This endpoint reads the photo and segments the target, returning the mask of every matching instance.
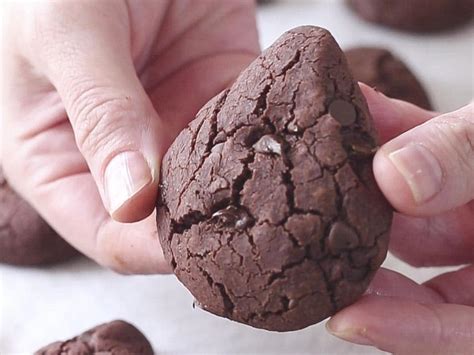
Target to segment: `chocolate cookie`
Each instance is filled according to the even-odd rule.
[[[93,355],[97,354],[118,355],[129,355],[133,354],[146,355],[153,355],[153,350],[151,345],[144,335],[135,327],[131,324],[121,320],[116,320],[109,323],[103,324],[93,328],[70,340],[55,342],[36,351],[34,355]]]
[[[355,79],[376,88],[381,92],[390,97],[410,102],[420,107],[427,109],[432,109],[430,101],[424,89],[413,73],[400,59],[396,57],[389,51],[383,48],[373,47],[357,47],[344,51],[351,71]]]
[[[16,194],[8,184],[4,177],[2,169],[0,167],[0,262],[17,265],[34,265],[52,263],[67,260],[78,253],[48,225],[29,204]]]
[[[372,157],[377,144],[371,117],[358,85],[352,78],[341,50],[329,32],[321,28],[307,26],[294,29],[284,34],[240,75],[233,86],[210,101],[174,142],[163,159],[160,195],[157,206],[158,232],[165,256],[179,279],[194,295],[197,305],[208,311],[255,327],[279,331],[297,330],[318,322],[357,300],[361,296],[386,255],[392,211],[378,189],[371,170]]]
[[[428,32],[444,30],[464,24],[471,20],[474,14],[474,0],[347,0],[348,5],[361,17],[368,21],[403,30],[417,32]]]

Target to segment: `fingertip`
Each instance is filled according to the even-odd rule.
[[[350,342],[375,346],[380,349],[391,353],[410,354],[463,354],[474,345],[472,337],[473,315],[472,307],[450,304],[426,304],[408,301],[394,297],[364,296],[361,300],[338,313],[327,323],[327,328],[332,334]]]
[[[378,99],[382,99],[386,96],[376,89],[364,83],[359,81],[358,84],[364,96],[367,100],[367,101],[371,101],[371,99],[377,100]]]
[[[367,337],[368,325],[372,325],[368,318],[366,312],[367,307],[366,305],[370,299],[377,296],[364,296],[355,304],[345,308],[337,313],[328,320],[326,324],[326,328],[329,333],[343,340],[362,345],[373,345],[373,342]]]
[[[389,202],[394,208],[396,210],[400,212],[409,214],[414,212],[414,208],[415,203],[409,187],[398,170],[394,165],[384,148],[382,147],[376,154],[373,161],[373,169],[376,181],[379,187]]]
[[[365,97],[372,112],[372,110],[380,109],[383,110],[385,106],[389,105],[392,109],[401,113],[413,112],[413,115],[418,118],[418,123],[421,123],[432,117],[437,115],[437,113],[420,107],[412,103],[398,99],[389,97],[375,87],[372,87],[362,82],[357,82],[360,88]]]
[[[336,315],[330,319],[326,323],[326,330],[332,335],[340,339],[361,345],[373,345],[371,341],[367,339],[366,335],[367,329],[363,327],[354,327],[351,323],[347,323],[345,319],[340,317]]]
[[[141,188],[141,189],[115,209],[110,211],[110,214],[113,220],[123,223],[130,223],[137,222],[151,215],[155,207],[157,193],[158,189],[157,184],[152,181],[151,182]]]
[[[158,169],[151,165],[150,161],[139,151],[129,151],[120,153],[113,158],[108,164],[104,174],[104,205],[113,219],[119,222],[126,223],[136,222],[145,218],[151,214],[155,206],[156,199],[158,188]]]
[[[376,88],[377,87],[372,87],[362,82],[357,82],[363,94],[366,99],[370,109],[377,109],[381,106],[391,105],[396,103],[399,100],[392,99],[387,96]]]
[[[399,109],[395,103],[395,101],[389,98],[379,91],[363,83],[359,82],[359,85],[368,105],[368,107],[373,119],[381,142],[384,143],[399,134],[402,129],[402,121],[400,118]]]
[[[381,143],[384,143],[406,131],[416,126],[425,122],[437,114],[418,107],[410,103],[388,97],[378,90],[363,83],[359,82],[359,86],[366,100],[380,138]]]
[[[376,120],[381,116],[385,117],[390,115],[387,115],[387,109],[389,113],[392,108],[393,101],[375,88],[371,87],[364,83],[358,82],[359,86],[367,102],[370,111],[372,115]]]
[[[327,328],[331,334],[344,340],[357,344],[374,346],[382,350],[392,352],[397,349],[402,348],[406,345],[406,338],[404,344],[399,343],[399,339],[394,339],[394,335],[398,335],[401,341],[400,333],[400,329],[411,328],[412,333],[416,328],[416,324],[405,324],[406,316],[412,314],[414,308],[413,303],[405,301],[392,297],[366,295],[354,304],[347,307],[335,315],[328,321]]]

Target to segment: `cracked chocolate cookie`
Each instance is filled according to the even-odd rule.
[[[179,279],[195,297],[197,305],[208,311],[255,327],[278,331],[296,330],[318,322],[357,300],[365,290],[386,255],[392,210],[378,189],[371,168],[373,153],[377,146],[376,135],[366,103],[348,68],[344,55],[330,33],[322,28],[307,26],[294,29],[284,34],[243,72],[232,86],[210,101],[174,142],[163,159],[160,195],[157,205],[158,232],[165,256]]]
[[[78,336],[66,341],[55,342],[36,351],[34,355],[93,355],[97,354],[118,355],[127,355],[131,354],[148,355],[153,355],[153,350],[151,345],[144,335],[135,327],[131,324],[121,320],[116,320],[111,322],[97,326],[85,332]]]
[[[355,80],[363,82],[370,86],[374,87],[381,92],[390,97],[410,102],[420,107],[427,109],[432,109],[430,101],[423,87],[409,68],[398,58],[386,49],[377,47],[356,47],[344,51],[350,68]]]
[[[372,22],[402,30],[416,32],[429,32],[449,29],[466,23],[472,19],[474,14],[474,0],[346,0],[347,4],[361,17],[367,21]]]
[[[5,179],[3,174],[3,170],[0,167],[0,262],[15,265],[35,265],[51,263],[63,261],[77,254],[77,251],[74,249],[65,241],[41,218],[31,206],[14,192]]]

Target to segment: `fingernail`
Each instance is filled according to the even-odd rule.
[[[332,317],[326,324],[326,328],[328,332],[337,337],[344,340],[354,343],[362,345],[374,345],[366,336],[367,332],[367,328],[358,328],[352,327],[340,322],[335,321]]]
[[[402,148],[392,152],[388,156],[392,163],[403,177],[410,189],[414,199],[417,204],[422,204],[428,201],[441,191],[443,180],[443,171],[437,159],[429,149],[419,144],[410,144]]]
[[[111,215],[121,207],[134,196],[153,181],[152,171],[141,153],[136,151],[130,151],[121,153],[112,159],[106,168],[104,177],[105,191],[106,207]]]

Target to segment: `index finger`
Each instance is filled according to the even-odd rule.
[[[390,248],[393,253],[405,261],[416,266],[441,265],[457,265],[472,262],[474,258],[474,234],[473,203],[439,215],[423,218],[419,218],[396,213],[392,227]],[[403,101],[391,99],[360,82],[360,86],[366,98],[382,144],[411,129],[435,117],[437,113],[425,110]],[[375,173],[380,182],[384,180],[384,172],[379,169]]]
[[[423,109],[410,103],[395,99],[388,98],[387,96],[363,83],[358,83],[366,99],[378,133],[381,145],[401,134],[437,116],[437,113]]]

